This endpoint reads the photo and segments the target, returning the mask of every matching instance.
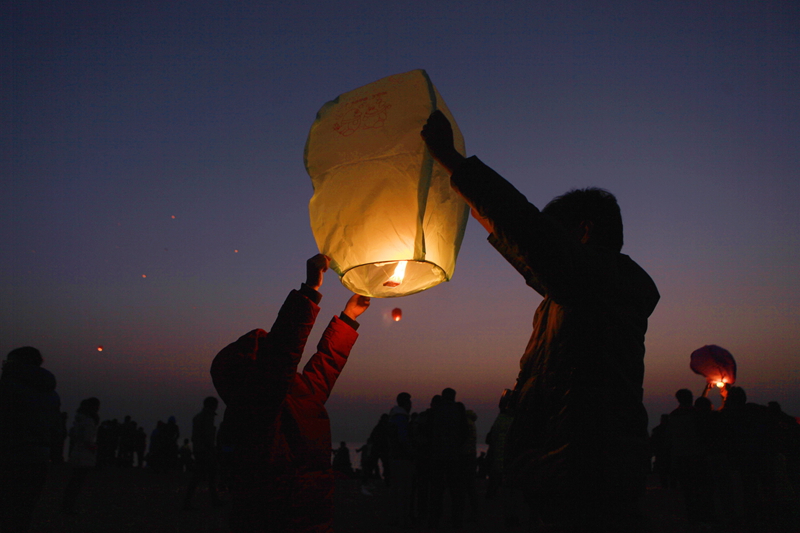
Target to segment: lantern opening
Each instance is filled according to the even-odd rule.
[[[723,388],[725,385],[726,384],[722,381],[718,381],[717,380],[716,385],[719,388]]]
[[[353,292],[372,297],[384,298],[404,296],[422,291],[448,279],[445,272],[437,265],[428,261],[402,260],[397,261],[370,263],[357,266],[343,272],[341,280],[344,286]],[[396,273],[400,268],[404,269],[401,283],[393,282]],[[404,264],[401,268],[400,263]]]

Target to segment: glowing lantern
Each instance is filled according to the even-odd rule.
[[[397,322],[401,320],[402,316],[402,310],[400,308],[396,308],[391,311],[392,318],[393,320]]]
[[[356,293],[374,297],[397,297],[420,292],[452,278],[468,215],[468,207],[450,187],[448,174],[428,153],[419,133],[432,111],[441,109],[453,125],[455,144],[460,153],[465,154],[463,138],[443,100],[423,69],[385,78],[342,95],[321,108],[308,136],[304,154],[305,164],[314,186],[314,194],[309,205],[311,227],[320,251],[331,258],[331,266],[340,276],[344,286]]]
[[[691,354],[690,367],[694,372],[705,377],[709,385],[715,385],[720,388],[725,386],[734,384],[736,379],[736,363],[731,353],[721,347],[714,345],[707,345],[696,350]]]
[[[98,346],[97,349],[98,352],[102,352],[103,350],[103,346]]]

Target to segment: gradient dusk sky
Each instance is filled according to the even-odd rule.
[[[208,371],[215,353],[253,327],[269,329],[286,294],[303,281],[305,260],[317,252],[307,213],[313,187],[303,165],[303,145],[318,108],[336,96],[389,75],[425,68],[458,122],[468,149],[512,182],[538,207],[572,187],[599,186],[615,193],[622,208],[627,253],[651,274],[662,295],[647,334],[645,398],[652,424],[674,407],[673,392],[685,386],[699,394],[705,381],[689,369],[690,352],[706,344],[719,344],[734,353],[739,367],[738,382],[755,402],[779,401],[789,414],[800,415],[800,3],[780,1],[359,2],[33,1],[4,3],[1,23],[0,150],[0,353],[28,344],[40,348],[71,418],[82,397],[100,397],[102,419],[131,415],[148,430],[174,414],[185,435],[205,396],[215,394]],[[328,404],[334,440],[362,441],[399,391],[409,391],[417,411],[448,385],[479,417],[479,442],[491,426],[502,389],[513,385],[539,297],[485,240],[485,231],[470,219],[453,280],[404,299],[375,300],[361,320],[360,338]],[[340,312],[349,294],[330,271],[322,288],[322,311],[306,351],[309,355],[329,317]],[[393,307],[404,309],[401,323],[389,320]]]

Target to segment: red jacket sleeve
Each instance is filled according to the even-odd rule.
[[[293,395],[302,396],[307,401],[320,405],[326,402],[358,336],[356,330],[338,317],[333,317],[318,343],[317,351],[307,363],[295,384]]]

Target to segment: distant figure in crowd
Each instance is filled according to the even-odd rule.
[[[64,492],[63,509],[66,514],[77,514],[77,501],[90,471],[97,465],[97,433],[99,425],[99,416],[100,400],[94,397],[83,400],[77,410],[70,433],[70,439],[72,443],[69,462],[72,467],[72,472]]]
[[[396,404],[389,413],[387,434],[388,442],[389,470],[391,474],[389,481],[391,500],[391,518],[394,525],[401,527],[411,527],[413,523],[413,501],[414,455],[409,427],[410,414],[412,406],[411,395],[406,392],[400,392],[396,398]]]
[[[119,430],[119,444],[117,460],[118,466],[125,467],[130,467],[133,465],[137,434],[137,423],[133,421],[130,415],[126,415]]]
[[[653,471],[658,477],[660,486],[665,489],[671,487],[671,452],[667,432],[669,415],[662,413],[659,425],[653,428],[650,439],[651,451],[653,459]]]
[[[680,389],[675,393],[675,397],[678,401],[678,406],[668,416],[667,434],[669,439],[670,459],[672,475],[678,487],[684,495],[688,519],[693,522],[705,522],[710,509],[709,496],[704,481],[705,472],[704,459],[700,452],[700,440],[697,413],[693,405],[693,395],[689,389]]]
[[[511,403],[513,397],[511,389],[506,389],[501,397],[499,405],[500,412],[496,418],[486,438],[486,442],[489,446],[488,457],[488,480],[486,496],[487,500],[495,499],[499,491],[501,496],[504,525],[509,529],[517,526],[521,523],[519,510],[522,505],[522,497],[520,491],[505,479],[506,459],[506,443],[509,430],[514,419],[513,412],[513,407]]]
[[[103,421],[100,425],[97,434],[98,455],[97,460],[99,468],[115,464],[120,440],[120,426],[117,419]],[[70,454],[72,447],[72,443],[70,443]]]
[[[477,438],[477,413],[471,410],[466,410],[466,415],[468,426],[467,438],[465,440],[463,450],[465,465],[465,487],[467,499],[467,508],[469,511],[470,517],[474,522],[480,519],[480,503],[477,495],[476,480],[478,473]]]
[[[41,367],[43,359],[38,349],[31,347],[21,347],[11,351],[4,362],[0,379],[0,532],[24,532],[29,530],[34,511],[46,479],[52,447],[58,446],[61,430],[60,399],[55,390],[56,380],[53,374]]]
[[[176,469],[178,466],[178,456],[180,432],[175,416],[170,416],[160,435],[163,440],[163,448],[165,464],[167,470]]]
[[[150,445],[147,460],[147,464],[154,472],[165,473],[169,470],[169,453],[167,439],[166,423],[159,419],[150,435]]]
[[[192,468],[193,463],[192,450],[188,437],[184,442],[179,451],[180,470],[184,473],[190,471]]]
[[[333,451],[334,455],[332,465],[333,470],[349,477],[353,475],[353,471],[349,448],[347,447],[346,442],[341,442],[339,448]]]
[[[194,466],[188,486],[184,505],[184,509],[189,510],[193,509],[192,498],[199,483],[204,481],[208,483],[210,497],[212,505],[222,505],[217,490],[217,472],[216,433],[217,429],[214,423],[219,400],[211,396],[204,399],[202,411],[193,418],[192,431],[192,449],[194,457]]]
[[[322,296],[318,291],[330,261],[329,257],[319,254],[306,261],[307,278],[300,289],[291,291],[279,312],[271,331],[253,330],[222,350],[213,361],[211,373],[215,387],[227,407],[224,419],[225,442],[232,446],[233,473],[230,523],[233,533],[273,531],[304,532],[326,532],[332,529],[334,480],[330,457],[331,441],[330,425],[325,404],[357,338],[358,317],[369,307],[370,298],[353,294],[340,315],[333,317],[323,334],[315,352],[300,374],[297,369],[307,340],[319,310],[318,304]]]
[[[377,459],[374,454],[374,447],[372,442],[369,438],[367,442],[355,451],[360,454],[360,464],[361,468],[360,477],[360,489],[363,495],[367,496],[371,496],[374,489],[373,478],[379,478],[379,474],[377,471]]]
[[[137,467],[141,468],[144,466],[145,454],[147,446],[147,435],[143,427],[139,426],[135,437],[135,441],[134,454],[135,454]]]
[[[416,518],[421,522],[427,521],[430,515],[431,483],[432,483],[433,463],[431,437],[431,425],[430,420],[433,412],[443,399],[439,393],[432,397],[428,408],[420,413],[411,429],[415,467],[415,474],[414,483],[416,495]]]
[[[62,464],[65,462],[64,457],[64,448],[68,435],[68,420],[69,416],[67,412],[61,412],[61,423],[59,427],[59,431],[56,442],[54,444],[51,448],[51,462],[54,464]]]
[[[389,457],[388,459],[389,449],[388,435],[389,425],[389,415],[385,413],[380,416],[378,422],[371,432],[368,440],[372,442],[372,447],[371,454],[374,459],[374,472],[379,480],[381,477],[381,468],[384,481],[388,484],[390,476]],[[380,467],[377,465],[380,461]]]
[[[441,400],[431,411],[427,422],[428,427],[426,431],[430,440],[430,512],[428,522],[430,527],[435,529],[439,528],[443,510],[445,490],[450,494],[452,518],[452,526],[457,529],[462,527],[467,485],[466,476],[468,465],[474,466],[474,451],[472,463],[467,461],[464,451],[470,430],[465,407],[462,403],[456,401],[456,390],[446,387],[441,394]]]
[[[646,272],[621,251],[623,240],[622,218],[615,197],[602,189],[574,190],[554,199],[541,212],[507,181],[475,157],[465,158],[454,149],[452,128],[442,112],[433,112],[421,133],[433,158],[451,173],[451,186],[471,206],[472,214],[490,234],[489,241],[521,274],[528,285],[544,297],[534,317],[533,334],[522,357],[516,386],[515,419],[507,439],[508,470],[525,490],[527,502],[545,524],[566,530],[587,531],[601,527],[619,532],[641,529],[638,502],[644,491],[649,455],[646,411],[643,404],[644,340],[648,319],[659,299],[657,288]]]

